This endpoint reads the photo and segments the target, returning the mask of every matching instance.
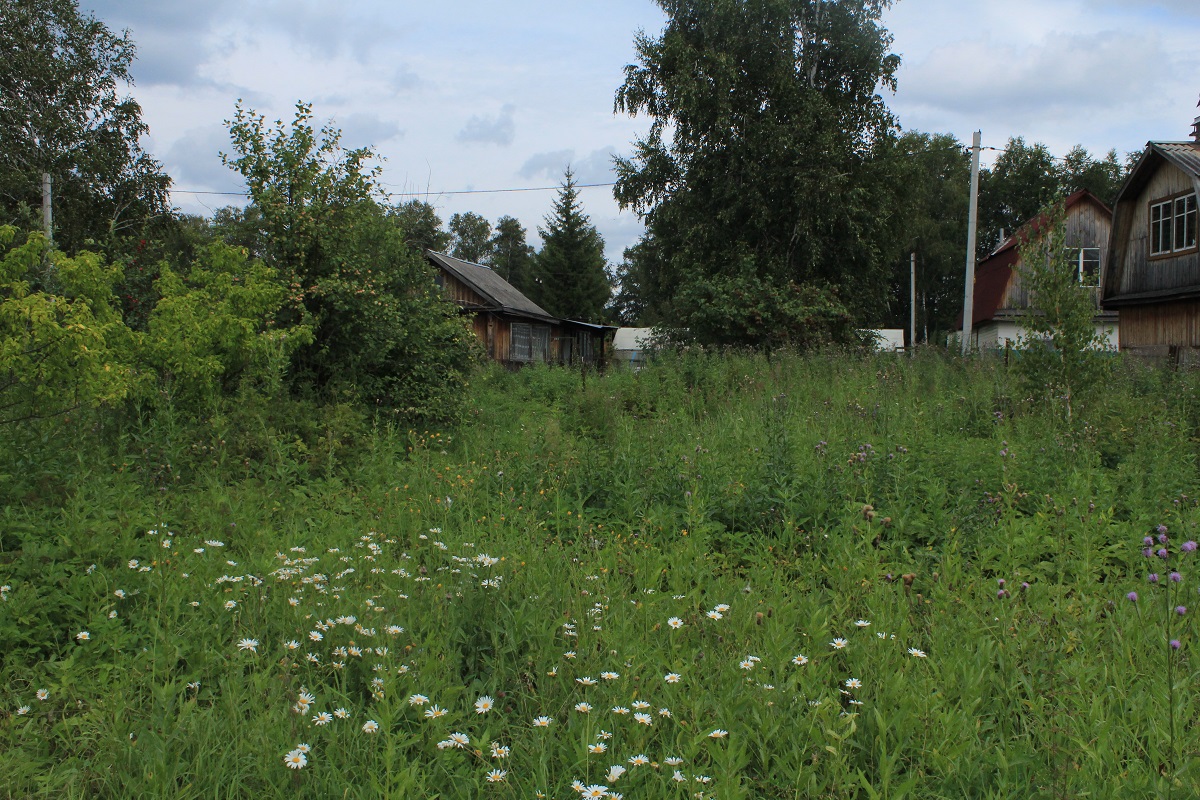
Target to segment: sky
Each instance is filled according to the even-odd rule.
[[[634,56],[634,35],[660,32],[666,18],[652,0],[444,0],[436,3],[408,0],[80,0],[80,6],[115,31],[129,30],[139,51],[129,92],[141,105],[150,132],[144,144],[173,178],[172,204],[184,212],[206,215],[218,207],[246,203],[237,193],[245,189],[239,175],[222,165],[218,153],[230,151],[227,124],[238,101],[269,119],[291,121],[297,101],[311,102],[316,120],[342,129],[344,146],[372,146],[382,158],[382,184],[395,203],[416,197],[432,202],[442,218],[473,210],[495,223],[502,214],[519,218],[536,248],[555,191],[494,191],[558,186],[569,164],[580,184],[611,183],[613,154],[628,154],[650,120],[613,114],[613,96]],[[1044,143],[1058,156],[1080,143],[1097,156],[1113,148],[1122,156],[1149,141],[1187,139],[1200,92],[1200,0],[898,0],[884,14],[900,64],[897,92],[884,95],[903,129],[953,134],[967,144],[977,128],[985,147],[1003,148],[1010,136]],[[620,211],[608,186],[581,189],[582,206],[605,239],[608,259],[615,264],[643,230],[635,214]]]

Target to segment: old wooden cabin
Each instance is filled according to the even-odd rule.
[[[1197,245],[1197,198],[1200,191],[1200,116],[1193,125],[1193,141],[1148,142],[1142,156],[1122,186],[1114,208],[1113,235],[1109,251],[1110,269],[1104,274],[1103,301],[1105,308],[1119,311],[1122,349],[1139,355],[1172,356],[1190,363],[1200,362],[1200,249]]]
[[[605,338],[615,328],[598,324],[556,318],[537,305],[490,268],[432,251],[426,251],[426,258],[437,270],[435,278],[450,299],[472,318],[472,327],[489,358],[510,366],[536,362],[604,366]]]

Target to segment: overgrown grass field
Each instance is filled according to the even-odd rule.
[[[757,357],[688,355],[602,376],[539,368],[477,375],[469,424],[446,432],[377,428],[343,408],[303,430],[263,409],[229,413],[194,429],[161,414],[139,426],[100,425],[90,418],[12,434],[4,445],[0,557],[0,797],[884,798],[1195,797],[1199,786],[1196,610],[1200,610],[1196,455],[1200,416],[1196,375],[1121,363],[1104,395],[1071,422],[1023,399],[1003,362],[950,360],[931,352],[913,359],[843,355]]]

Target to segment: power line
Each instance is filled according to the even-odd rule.
[[[460,190],[436,192],[432,191],[398,192],[396,196],[431,196],[473,194],[483,194],[506,193],[541,191],[556,191],[561,189],[561,186],[508,188],[494,189]],[[573,184],[574,188],[591,188],[610,187],[616,185],[614,181],[606,183]],[[395,186],[395,184],[384,184],[384,186]]]
[[[200,195],[215,195],[238,196],[250,196],[249,192],[213,191],[178,189],[172,188],[167,191],[173,193],[184,193]]]
[[[544,191],[554,191],[561,190],[562,186],[547,186],[543,187],[519,187],[492,189],[433,191],[396,192],[396,196],[400,197],[411,196],[434,196],[505,193]],[[251,196],[248,192],[194,190],[173,188],[168,191],[175,193],[185,193],[199,195],[244,196]],[[574,184],[574,188],[598,188],[615,186],[615,182],[604,183]],[[396,186],[396,184],[381,183],[380,186]]]

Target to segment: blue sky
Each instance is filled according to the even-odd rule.
[[[638,29],[657,33],[664,17],[650,0],[375,1],[340,4],[328,0],[81,0],[81,5],[115,30],[130,29],[140,51],[130,92],[141,104],[151,132],[147,144],[175,180],[174,205],[202,215],[239,197],[187,193],[181,190],[239,191],[239,176],[223,167],[216,153],[229,149],[225,123],[238,100],[271,118],[290,119],[297,100],[311,102],[318,120],[334,122],[350,146],[373,145],[383,158],[383,183],[398,200],[415,193],[435,204],[444,220],[455,212],[475,211],[495,222],[503,213],[519,217],[537,246],[536,230],[550,209],[554,192],[451,194],[447,192],[556,185],[569,162],[583,184],[611,181],[611,154],[624,153],[649,121],[612,114],[613,98]],[[902,60],[897,93],[887,99],[904,128],[953,133],[966,142],[978,127],[985,145],[1002,147],[1011,135],[1045,143],[1059,156],[1079,142],[1098,155],[1113,147],[1122,155],[1152,139],[1186,139],[1200,91],[1200,2],[1192,0],[900,0],[884,16]],[[616,261],[642,230],[634,214],[619,212],[608,188],[584,190],[583,206],[606,239],[609,259]]]

